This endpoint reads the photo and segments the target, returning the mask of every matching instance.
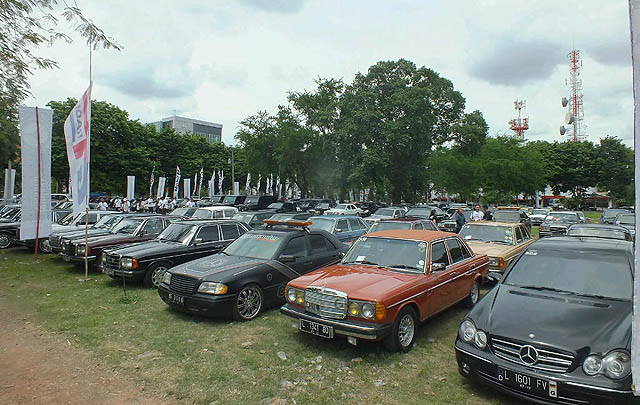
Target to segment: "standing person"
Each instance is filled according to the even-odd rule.
[[[154,213],[155,211],[156,203],[153,198],[149,197],[149,199],[147,199],[146,205],[148,212]]]
[[[493,220],[493,216],[487,205],[484,205],[484,220],[488,221],[492,221]]]
[[[177,200],[172,198],[168,204],[168,208],[171,212],[172,211],[176,208],[177,204]]]
[[[122,208],[123,212],[128,213],[130,212],[130,205],[129,200],[125,199],[124,202],[123,204],[122,202]]]
[[[116,198],[114,205],[116,210],[121,211],[122,209],[122,200],[120,198]]]
[[[484,216],[484,214],[480,209],[480,205],[476,205],[475,208],[475,209],[472,213],[471,217],[471,221],[479,221],[483,220]]]
[[[435,209],[432,209],[429,216],[429,219],[432,221],[437,225],[437,215]]]
[[[453,219],[455,220],[456,224],[456,233],[459,233],[462,227],[466,222],[466,219],[463,213],[463,211],[462,207],[458,207]]]
[[[108,206],[104,199],[100,199],[102,200],[98,203],[98,210],[102,211],[106,211],[108,207]]]

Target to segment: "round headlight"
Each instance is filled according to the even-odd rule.
[[[630,357],[627,353],[619,351],[615,351],[610,353],[604,358],[602,362],[604,367],[604,371],[607,377],[614,379],[619,379],[625,377],[630,371]]]
[[[375,315],[375,305],[369,304],[371,303],[367,303],[362,305],[362,316],[365,318],[369,319],[373,319]]]
[[[349,306],[349,313],[353,316],[359,316],[360,314],[360,304],[355,302],[352,302]]]
[[[598,374],[602,368],[602,357],[595,355],[590,355],[585,358],[583,365],[583,371],[588,375],[592,376]]]
[[[478,330],[475,335],[474,344],[480,349],[485,349],[487,345],[487,336],[485,332],[480,330]]]
[[[287,298],[289,302],[295,302],[296,300],[296,290],[293,288],[288,288],[287,293]]]
[[[464,342],[469,343],[473,343],[476,333],[476,328],[472,321],[466,320],[460,325],[459,332],[459,336]]]

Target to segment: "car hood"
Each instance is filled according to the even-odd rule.
[[[526,290],[501,284],[496,290],[488,316],[487,329],[491,335],[516,339],[522,341],[543,344],[574,352],[597,352],[604,353],[615,348],[630,348],[632,308],[631,302],[594,299],[561,294],[545,291]],[[535,338],[531,339],[529,334],[534,334]]]
[[[122,256],[133,257],[139,259],[158,254],[160,253],[167,254],[171,252],[184,249],[185,245],[177,242],[154,240],[123,247],[113,251],[112,252]]]
[[[228,279],[228,276],[251,269],[259,265],[273,261],[269,259],[258,259],[245,257],[224,255],[220,253],[209,256],[182,264],[172,268],[171,273],[183,275],[209,281],[224,281]]]
[[[538,214],[534,214],[529,216],[530,219],[543,219],[547,216],[546,215]]]
[[[364,265],[348,264],[350,265],[336,264],[312,272],[302,276],[295,280],[295,286],[314,287],[326,287],[347,293],[350,299],[377,300],[384,302],[385,298],[393,296],[395,291],[404,291],[408,283],[414,282],[421,275],[417,275],[395,272],[388,269]]]
[[[88,243],[90,247],[95,248],[93,247],[111,246],[123,243],[127,243],[144,242],[138,236],[134,236],[129,234],[112,234],[110,233],[105,235],[100,235],[89,238]]]
[[[498,257],[503,256],[506,252],[514,247],[513,245],[504,245],[500,244],[488,243],[476,241],[471,241],[467,240],[467,244],[471,247],[474,253],[481,254],[485,254],[491,257]]]
[[[56,232],[51,234],[50,236],[58,236],[69,239],[83,238],[85,235],[85,230],[79,230],[76,228],[71,229],[65,232]],[[109,230],[103,229],[93,228],[89,228],[87,233],[89,237],[94,237],[101,236],[109,234]]]

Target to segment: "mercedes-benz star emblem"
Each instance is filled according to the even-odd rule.
[[[526,365],[532,366],[538,362],[538,352],[534,347],[529,345],[525,345],[520,349],[519,356],[522,362]]]

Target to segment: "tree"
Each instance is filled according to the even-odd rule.
[[[551,187],[556,195],[562,192],[570,192],[574,198],[582,198],[584,193],[588,187],[595,186],[597,182],[598,162],[597,164],[594,145],[590,142],[584,141],[582,142],[569,142],[553,143],[551,148],[547,151],[550,164],[550,167],[554,168],[548,180]]]
[[[478,153],[485,143],[489,128],[482,114],[479,110],[476,110],[471,113],[464,115],[461,120],[452,126],[452,138],[459,150],[465,155],[470,156]]]
[[[615,207],[616,200],[628,196],[629,185],[633,183],[634,173],[634,159],[633,150],[625,146],[619,138],[608,136],[600,140],[600,144],[595,149],[595,155],[597,171],[597,186],[608,191],[613,203]]]

